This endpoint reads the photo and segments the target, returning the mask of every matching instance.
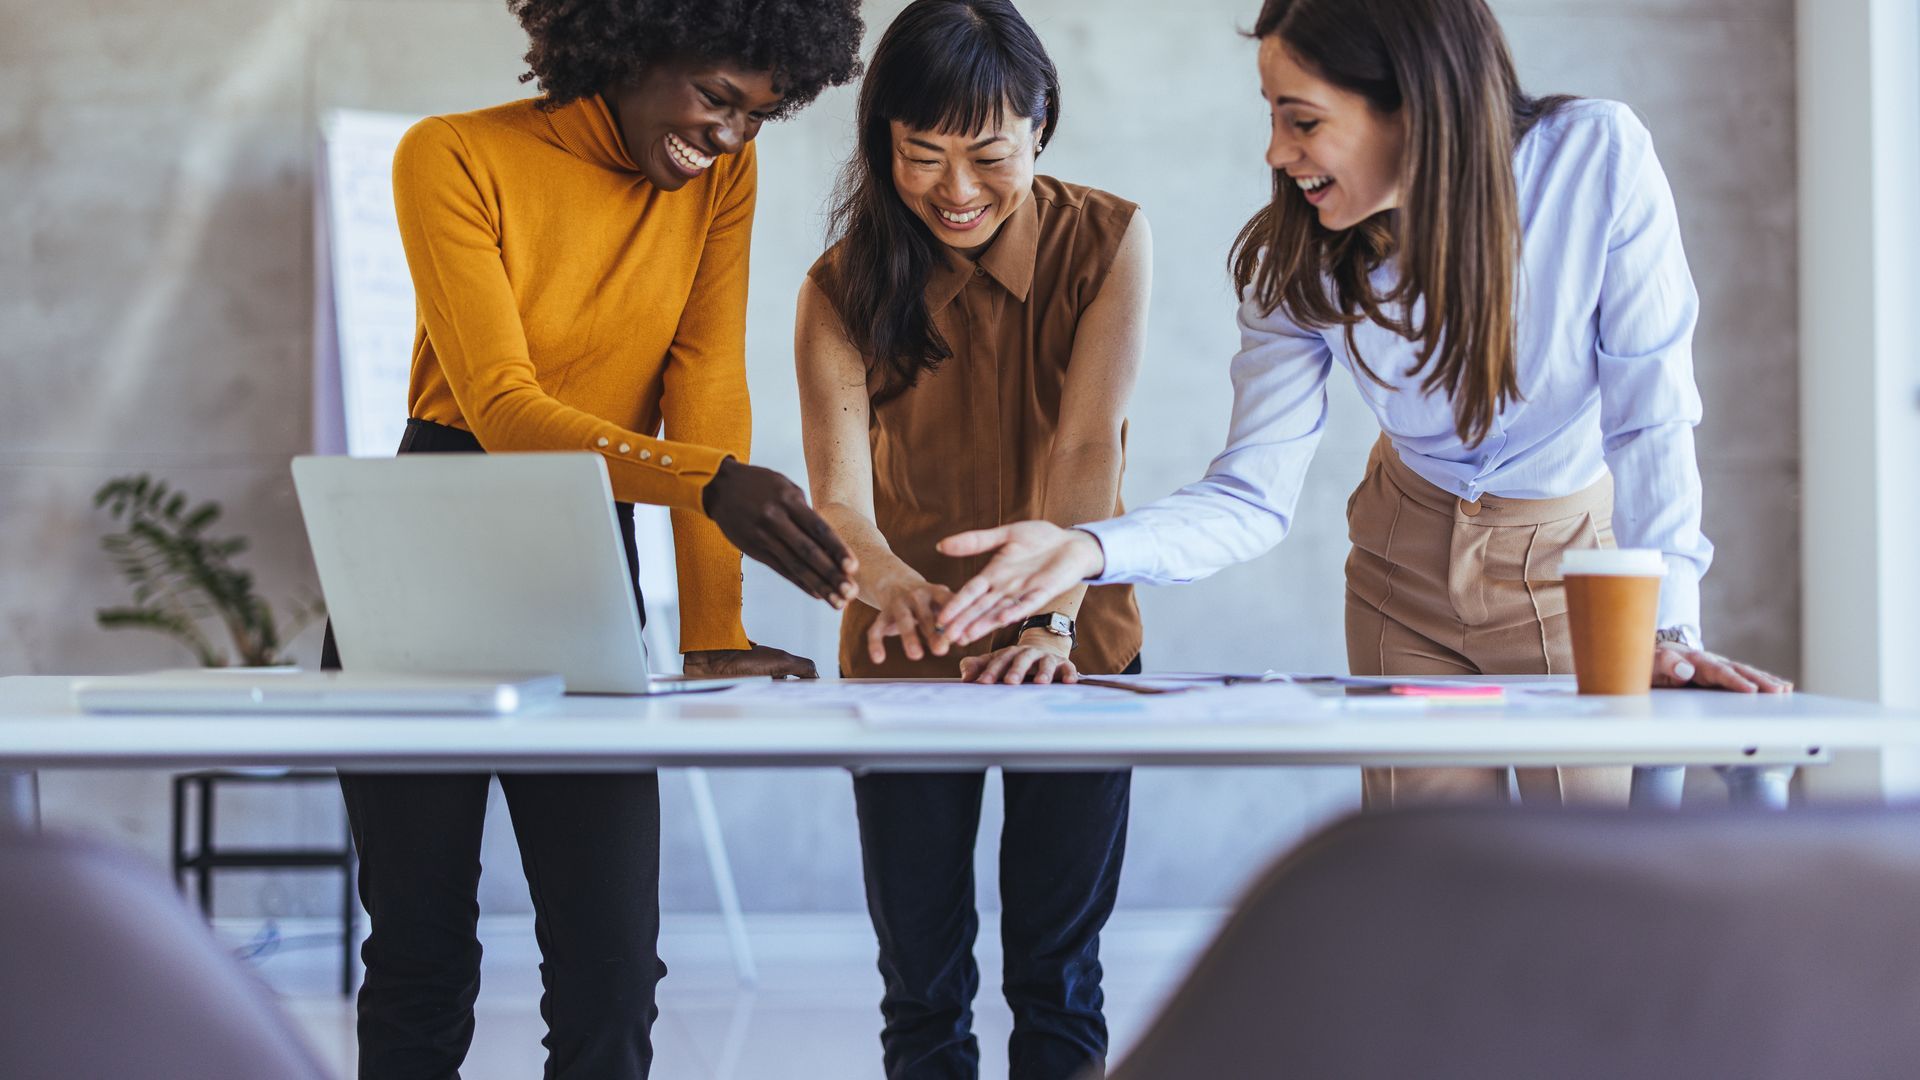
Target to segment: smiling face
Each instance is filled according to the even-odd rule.
[[[1018,208],[1030,197],[1038,148],[1032,119],[1015,117],[1010,110],[1003,110],[1001,125],[964,136],[911,128],[899,121],[890,121],[892,144],[892,179],[899,198],[941,242],[972,255],[985,246]]]
[[[704,173],[721,156],[740,152],[758,133],[763,122],[783,101],[768,72],[750,70],[728,62],[667,60],[650,65],[642,75],[605,92],[628,154],[654,187],[673,192]]]
[[[1402,109],[1389,113],[1379,112],[1366,97],[1323,80],[1299,63],[1276,34],[1260,40],[1258,62],[1263,94],[1271,108],[1272,132],[1266,156],[1269,167],[1285,174],[1318,213],[1321,224],[1332,231],[1346,230],[1399,205],[1405,135]]]

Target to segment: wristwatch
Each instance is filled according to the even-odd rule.
[[[1060,612],[1048,612],[1030,616],[1019,625],[1018,630],[1022,633],[1030,629],[1041,629],[1051,634],[1071,640],[1076,636],[1076,620]]]
[[[1701,635],[1696,628],[1688,624],[1679,624],[1674,626],[1657,629],[1655,635],[1656,643],[1670,643],[1693,649],[1702,648]]]

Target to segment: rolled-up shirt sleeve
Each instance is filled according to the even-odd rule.
[[[1660,599],[1659,625],[1700,627],[1700,582],[1712,559],[1713,547],[1701,532],[1702,486],[1696,461],[1694,429],[1702,418],[1702,403],[1693,376],[1692,342],[1700,305],[1683,249],[1673,197],[1645,128],[1623,109],[1616,131],[1613,216],[1598,309],[1598,371],[1604,458],[1615,479],[1614,533],[1619,546],[1661,550],[1668,570]]]
[[[1227,444],[1199,481],[1117,518],[1081,526],[1098,537],[1105,554],[1105,572],[1095,583],[1177,584],[1196,580],[1267,552],[1287,535],[1309,463],[1323,432],[1328,412],[1327,381],[1332,363],[1331,350],[1318,332],[1299,327],[1279,311],[1267,311],[1248,299],[1238,310],[1242,344],[1231,365],[1234,398]]]

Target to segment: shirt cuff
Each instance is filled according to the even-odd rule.
[[[1670,555],[1666,557],[1667,574],[1662,583],[1658,609],[1657,627],[1689,626],[1698,631],[1703,629],[1700,614],[1700,576],[1692,560]]]
[[[1157,547],[1150,528],[1138,522],[1121,517],[1075,526],[1080,530],[1091,534],[1101,546],[1105,558],[1101,574],[1086,580],[1091,585],[1138,583],[1147,580],[1153,568]]]
[[[720,449],[644,437],[615,427],[595,435],[587,449],[601,454],[606,461],[613,495],[617,501],[663,505],[673,508],[703,513],[703,491],[729,453]]]

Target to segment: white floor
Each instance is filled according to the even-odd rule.
[[[760,976],[756,988],[742,989],[717,916],[669,916],[662,927],[661,954],[671,970],[659,993],[661,1015],[652,1032],[659,1080],[788,1080],[792,1078],[879,1078],[879,976],[875,970],[873,936],[864,914],[749,917],[749,929]],[[529,917],[482,919],[483,977],[474,1044],[462,1073],[464,1080],[527,1080],[542,1075],[537,958]],[[1108,1018],[1116,1055],[1135,1039],[1219,924],[1222,912],[1122,912],[1113,918],[1102,940]],[[342,1078],[354,1075],[353,1004],[338,994],[339,947],[327,944],[324,919],[281,927],[285,943],[255,958],[256,969],[275,987],[317,1050]],[[977,952],[984,987],[975,1014],[985,1079],[1006,1077],[1005,1046],[1012,1020],[997,991],[1000,958],[996,927],[986,915]],[[223,937],[244,939],[258,926],[221,926]]]

